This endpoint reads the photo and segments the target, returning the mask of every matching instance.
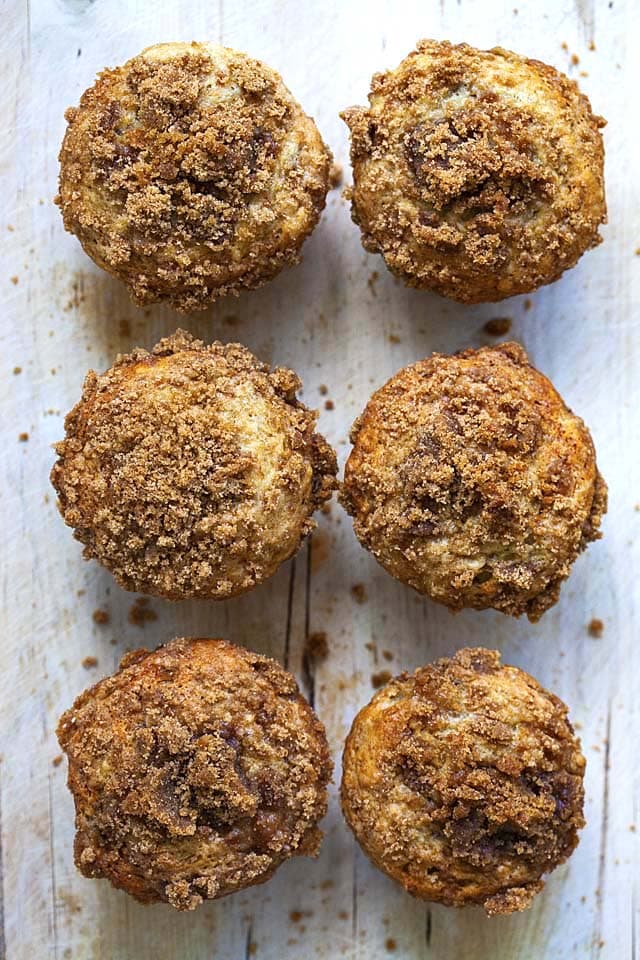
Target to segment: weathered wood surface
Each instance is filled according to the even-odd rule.
[[[9,960],[106,958],[110,960],[379,957],[551,960],[638,957],[638,796],[640,667],[637,576],[640,481],[637,408],[640,209],[636,100],[640,77],[634,34],[637,6],[634,0],[441,1],[437,2],[249,0],[178,3],[167,0],[25,0],[3,3],[2,273],[3,515],[5,561],[2,584],[5,619],[0,697],[4,946]],[[47,478],[65,411],[76,401],[87,367],[105,368],[117,352],[149,345],[181,324],[204,338],[240,339],[263,358],[292,366],[303,376],[305,402],[322,407],[320,425],[345,459],[349,425],[372,391],[400,367],[437,349],[447,351],[488,342],[482,323],[495,315],[513,318],[513,334],[592,429],[611,497],[604,538],[580,558],[558,604],[536,627],[489,612],[452,615],[393,581],[357,546],[347,517],[336,504],[306,547],[267,584],[244,598],[222,604],[150,602],[157,619],[142,629],[127,621],[133,599],[94,564],[88,564],[57,514]],[[349,179],[346,130],[337,115],[341,107],[364,101],[372,71],[397,64],[421,35],[463,40],[484,47],[500,44],[549,62],[574,75],[610,124],[606,129],[609,220],[604,243],[558,283],[535,294],[529,311],[521,298],[496,306],[465,308],[400,286],[363,249],[338,190],[331,194],[323,221],[305,249],[304,263],[260,291],[223,301],[205,314],[186,320],[165,309],[133,308],[119,284],[97,270],[67,234],[53,205],[64,107],[73,104],[101,67],[119,63],[154,41],[212,38],[247,51],[276,67],[322,131]],[[72,864],[73,813],[53,729],[59,714],[88,683],[113,670],[124,650],[187,634],[222,635],[285,661],[312,695],[337,757],[352,716],[371,695],[371,673],[386,667],[398,672],[472,643],[498,647],[506,660],[528,669],[569,703],[587,754],[587,827],[572,861],[556,871],[528,914],[488,921],[480,910],[453,911],[412,900],[371,867],[355,847],[340,816],[334,790],[321,857],[286,864],[270,884],[182,916],[162,906],[144,908],[102,882],[83,880]],[[302,651],[306,632],[326,630],[332,652],[311,678],[303,672]],[[593,616],[604,620],[604,635],[596,640],[585,629]],[[319,385],[326,384],[336,409],[325,411]],[[95,608],[109,610],[109,625],[93,623]],[[363,583],[367,599],[358,604],[350,588]],[[99,666],[88,672],[80,663],[90,654]]]

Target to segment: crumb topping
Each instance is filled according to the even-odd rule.
[[[303,537],[315,527],[311,514],[330,497],[335,486],[336,458],[326,441],[313,430],[317,416],[295,398],[301,382],[293,372],[284,368],[270,369],[240,344],[204,344],[181,331],[157,344],[151,353],[141,349],[120,357],[105,374],[88,373],[81,400],[65,419],[66,439],[55,446],[59,457],[50,476],[58,493],[61,515],[85,547],[85,556],[102,562],[124,588],[172,599],[195,597],[223,599],[245,591],[273,574],[280,564],[297,550]]]
[[[582,825],[584,759],[568,718],[566,706],[521,669],[501,665],[498,652],[481,649],[467,649],[389,682],[357,716],[346,744],[343,762],[342,801],[345,817],[371,861],[417,896],[455,906],[479,902],[490,915],[523,910],[543,885],[542,876],[565,860],[576,846]]]
[[[181,311],[202,308],[222,294],[266,281],[287,264],[299,260],[299,249],[319,218],[328,188],[331,157],[312,120],[304,114],[275,71],[241,53],[219,46],[195,44],[158,44],[118,68],[104,71],[82,97],[78,108],[67,110],[68,128],[61,151],[60,203],[66,229],[76,234],[96,262],[125,281],[139,304],[167,300]]]
[[[598,227],[606,218],[603,172],[602,118],[593,115],[588,101],[571,81],[551,67],[499,48],[482,52],[467,45],[425,40],[393,71],[373,76],[369,108],[351,107],[342,114],[351,132],[351,154],[354,176],[352,213],[368,250],[382,253],[390,269],[410,284],[467,302],[493,301],[532,290],[559,277],[586,249],[599,244]]]
[[[361,541],[392,575],[452,609],[493,607],[514,616],[524,613],[535,622],[558,598],[560,587],[578,553],[599,536],[600,519],[606,510],[606,486],[598,472],[591,437],[584,423],[568,409],[549,381],[530,365],[523,349],[513,342],[448,356],[436,354],[399,372],[373,396],[352,430],[353,449],[346,466],[341,501],[354,518],[354,530]]]
[[[105,877],[143,902],[165,900],[182,911],[270,878],[278,866],[292,855],[316,855],[321,836],[316,824],[326,811],[326,786],[332,773],[324,729],[300,694],[294,679],[274,661],[219,640],[179,640],[151,652],[140,650],[126,656],[118,672],[82,694],[60,720],[57,737],[69,760],[69,783],[76,805],[75,863],[86,877]]]

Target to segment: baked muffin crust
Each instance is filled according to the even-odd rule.
[[[568,409],[550,381],[529,364],[525,351],[516,343],[505,343],[448,356],[436,354],[400,371],[374,394],[351,430],[353,449],[347,461],[340,499],[354,519],[354,529],[361,542],[393,576],[453,610],[491,607],[516,617],[524,613],[534,622],[557,601],[561,585],[579,552],[600,535],[599,526],[607,505],[606,485],[598,472],[592,440],[583,422]]]
[[[606,219],[603,168],[602,118],[593,114],[589,103],[576,84],[550,66],[500,48],[482,51],[463,44],[422,40],[397,69],[373,76],[368,108],[352,107],[341,114],[350,129],[354,184],[351,192],[353,220],[360,226],[365,249],[382,254],[388,267],[410,286],[430,290],[462,302],[497,301],[550,283],[575,264],[584,251],[600,243],[598,228]]]
[[[182,311],[201,309],[222,295],[264,283],[286,266],[298,262],[302,243],[315,227],[325,203],[331,157],[313,121],[306,116],[274,70],[242,53],[214,44],[167,43],[150,47],[120,67],[102,72],[94,85],[83,94],[79,107],[67,110],[68,127],[60,153],[59,203],[66,229],[77,236],[88,255],[103,268],[126,283],[135,301],[142,304],[163,300]]]
[[[498,652],[478,648],[461,650],[452,659],[443,659],[392,680],[357,715],[345,745],[341,794],[343,812],[361,847],[374,864],[416,897],[455,906],[482,904],[489,915],[524,910],[543,886],[542,876],[567,859],[579,841],[577,832],[582,826],[584,759],[561,700],[541,687],[531,676],[512,666],[501,666]]]
[[[98,559],[124,588],[171,599],[198,598],[223,599],[242,593],[271,576],[315,526],[312,514],[335,490],[336,458],[331,448],[314,429],[317,416],[295,398],[301,382],[290,369],[270,369],[240,344],[204,344],[181,330],[148,351],[140,349],[119,358],[105,374],[88,373],[80,401],[65,419],[66,439],[55,446],[59,457],[51,474],[63,518],[85,546],[84,557]]]
[[[125,657],[117,673],[84,692],[61,718],[57,735],[70,763],[68,783],[76,805],[75,862],[86,877],[103,877],[144,903],[164,901],[181,910],[195,909],[204,899],[215,899],[269,879],[281,863],[295,855],[317,855],[322,834],[316,825],[326,811],[331,766],[324,729],[300,693],[293,677],[274,661],[218,639],[176,639],[154,651],[139,650]]]

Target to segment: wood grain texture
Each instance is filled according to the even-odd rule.
[[[4,912],[0,951],[11,960],[107,960],[363,958],[566,960],[585,957],[638,960],[639,844],[640,730],[638,563],[640,447],[638,440],[640,241],[639,135],[634,100],[640,85],[633,0],[539,0],[535,3],[459,0],[433,2],[250,0],[178,3],[171,0],[35,0],[3,3],[2,271],[3,517],[5,556],[2,579],[4,626],[0,702],[3,758],[0,767]],[[452,615],[391,580],[355,542],[350,521],[335,503],[306,547],[267,584],[245,597],[221,604],[150,602],[157,619],[141,629],[127,621],[133,598],[94,564],[87,564],[57,512],[47,478],[64,414],[76,400],[87,368],[104,369],[118,351],[151,344],[181,324],[206,339],[240,340],[265,359],[293,366],[303,377],[305,402],[321,408],[320,426],[345,460],[348,428],[372,391],[400,367],[435,350],[448,351],[489,342],[482,323],[494,316],[511,316],[514,335],[592,429],[611,499],[603,539],[580,558],[558,604],[535,626],[490,612]],[[303,264],[260,290],[222,303],[189,320],[160,307],[143,311],[131,305],[120,285],[91,265],[53,207],[64,107],[74,104],[102,66],[118,64],[153,42],[215,38],[259,57],[277,69],[318,125],[348,175],[346,130],[337,115],[342,107],[365,100],[372,71],[397,64],[421,36],[505,46],[549,62],[575,76],[609,123],[606,131],[609,216],[604,243],[559,282],[533,295],[494,306],[464,307],[404,288],[388,275],[379,259],[364,253],[339,191],[332,191],[323,221],[305,248]],[[472,643],[494,647],[568,701],[587,753],[587,828],[572,860],[554,873],[527,914],[488,920],[479,909],[455,911],[414,901],[372,868],[355,847],[339,814],[334,788],[321,857],[287,863],[270,884],[182,916],[161,905],[144,908],[102,882],[84,880],[72,864],[73,810],[54,734],[57,717],[86,685],[114,669],[124,650],[187,634],[220,635],[281,659],[295,672],[325,724],[337,759],[353,714],[370,697],[372,672],[408,669]],[[312,669],[302,661],[306,633],[323,630],[329,638],[330,656]],[[601,640],[589,636],[586,626],[593,616],[605,622]],[[109,610],[107,626],[92,621],[95,608]],[[87,672],[80,664],[88,654],[98,658],[98,668]],[[324,410],[323,383],[336,409]],[[353,595],[354,584],[364,584],[364,603]]]

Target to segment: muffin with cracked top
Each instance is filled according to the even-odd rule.
[[[66,229],[78,237],[88,255],[103,268],[126,283],[135,301],[141,304],[164,301],[181,311],[199,310],[225,294],[261,285],[288,265],[299,262],[301,246],[320,218],[328,189],[331,156],[312,119],[305,114],[274,70],[242,53],[214,44],[165,43],[150,47],[120,67],[102,72],[94,85],[83,94],[79,106],[66,111],[68,126],[60,154],[59,204]]]
[[[352,107],[341,114],[351,131],[351,156],[353,168],[352,217],[361,229],[365,249],[382,254],[389,268],[409,285],[468,303],[495,301],[534,290],[559,278],[587,250],[600,242],[599,227],[606,219],[603,167],[602,117],[596,116],[576,84],[550,66],[500,48],[483,52],[464,44],[422,40],[397,69],[373,76],[368,108]]]
[[[84,546],[84,556],[101,562],[124,588],[173,600],[192,598],[223,599],[243,593],[271,576],[299,547],[304,537],[314,528],[313,512],[333,495],[337,467],[335,454],[324,438],[313,430],[318,416],[295,397],[301,383],[294,371],[266,366],[241,344],[204,344],[181,330],[148,351],[140,349],[120,358],[101,376],[91,371],[85,380],[82,398],[65,419],[66,438],[56,446],[58,458],[51,475],[63,518]]]
[[[499,653],[481,648],[460,650],[456,655],[392,679],[356,716],[344,749],[341,795],[343,813],[362,848],[375,865],[416,897],[457,907],[480,903],[490,916],[524,910],[543,886],[543,876],[565,861],[578,843],[578,831],[583,825],[583,780],[585,761],[562,701],[517,667],[501,665]]]
[[[583,421],[569,410],[549,380],[531,365],[523,348],[514,342],[466,351],[451,356],[435,354],[400,371],[373,395],[350,432],[353,447],[345,468],[340,500],[354,519],[354,529],[361,542],[393,576],[453,610],[494,608],[515,617],[524,613],[534,622],[558,600],[560,588],[578,554],[601,535],[598,529],[607,504],[607,487],[598,470],[592,439]]]
[[[272,660],[217,639],[176,639],[152,652],[139,650],[125,656],[119,670],[83,693],[60,719],[57,736],[69,762],[68,782],[76,807],[75,864],[87,878],[105,878],[143,903],[165,901],[180,910],[192,910],[206,899],[215,899],[268,880],[285,860],[298,855],[316,856],[322,836],[317,824],[326,811],[331,765],[324,730],[290,674]]]

